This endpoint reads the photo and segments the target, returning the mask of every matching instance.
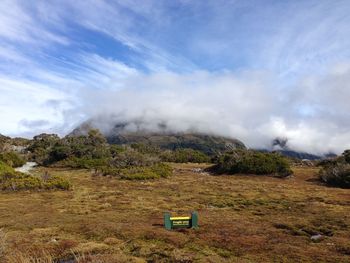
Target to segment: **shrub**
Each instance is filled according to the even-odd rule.
[[[66,180],[57,176],[53,176],[46,180],[44,180],[38,176],[34,176],[32,175],[16,172],[14,173],[5,173],[0,176],[0,189],[3,190],[15,191],[24,190],[29,190],[52,189],[56,189],[67,190],[71,187],[70,183]]]
[[[49,153],[48,157],[45,161],[44,163],[47,165],[50,164],[63,160],[71,156],[71,147],[70,149],[69,145],[65,145],[61,142],[57,142],[52,148],[50,152]]]
[[[111,156],[112,157],[114,157],[123,152],[127,150],[126,149],[124,146],[118,145],[110,145],[109,148]]]
[[[345,150],[343,154],[342,155],[345,161],[350,164],[350,150]]]
[[[90,130],[87,135],[77,136],[73,136],[65,137],[62,141],[63,144],[69,146],[70,150],[70,157],[86,158],[95,159],[110,157],[111,154],[106,140],[104,136],[97,130]]]
[[[0,161],[1,161],[12,167],[19,167],[25,164],[26,162],[18,153],[14,152],[5,152],[0,154]]]
[[[27,148],[31,152],[31,156],[33,160],[42,165],[50,165],[72,158],[80,158],[85,160],[92,159],[101,159],[110,158],[117,148],[110,149],[104,136],[97,130],[90,130],[87,135],[75,136],[67,136],[61,140],[56,134],[42,134],[34,137],[32,144]]]
[[[206,163],[210,162],[210,157],[202,152],[188,148],[184,148],[186,149],[177,149],[174,151],[166,151],[161,154],[161,158],[163,161],[181,163],[185,163],[189,162],[196,163]]]
[[[166,178],[172,175],[172,168],[168,165],[163,163],[159,163],[157,164],[156,164],[149,168],[153,171],[153,172],[159,175],[160,177],[165,178]]]
[[[69,190],[71,187],[71,185],[69,181],[61,177],[57,176],[53,176],[46,174],[41,178],[42,180],[42,187],[45,189],[54,189]]]
[[[1,190],[6,190],[15,191],[22,190],[41,189],[42,187],[42,183],[39,177],[37,177],[30,175],[17,172],[13,172],[15,173],[5,173],[1,175],[0,180],[0,184]]]
[[[57,189],[68,190],[70,187],[70,183],[66,180],[62,178],[55,176],[51,176],[47,175],[42,177],[22,173],[14,171],[14,169],[4,163],[0,162],[0,190],[18,191],[19,190],[28,190],[51,189]]]
[[[35,161],[40,164],[42,164],[48,159],[49,155],[49,154],[52,148],[60,139],[57,134],[47,134],[43,133],[45,134],[41,134],[34,137],[32,143],[29,145],[28,149],[31,153],[31,158]]]
[[[110,159],[104,158],[95,159],[85,158],[71,157],[57,164],[58,166],[62,165],[61,166],[73,168],[78,169],[90,169],[95,168],[104,167],[109,165]]]
[[[319,176],[320,180],[321,180],[327,184],[332,186],[336,186],[346,188],[350,188],[350,164],[341,162],[337,162],[336,164],[330,165],[327,166],[320,170]]]
[[[122,152],[117,155],[111,160],[111,164],[113,167],[124,168],[130,167],[133,166],[139,166],[137,167],[144,166],[150,166],[160,162],[158,157],[157,157],[146,154],[143,154],[131,148],[127,148],[124,152]]]
[[[245,174],[254,174],[261,175],[272,174],[276,174],[282,177],[288,176],[292,174],[292,171],[288,162],[284,157],[276,153],[265,153],[254,151],[250,151],[238,150],[230,153],[225,154],[217,158],[215,166],[210,169],[215,172],[221,174],[223,173],[234,174],[240,173]]]
[[[159,147],[143,143],[134,143],[130,145],[131,147],[132,148],[141,153],[146,154],[155,155],[159,155],[161,151]]]
[[[0,162],[0,177],[2,174],[9,173],[13,173],[15,172],[14,169],[5,163],[1,161]]]

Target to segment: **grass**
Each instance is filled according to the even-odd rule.
[[[143,181],[123,180],[114,177],[92,176],[90,170],[73,170],[54,168],[47,169],[50,174],[68,179],[72,182],[73,191],[27,192],[0,193],[0,254],[3,250],[3,262],[50,262],[64,259],[79,262],[331,262],[350,262],[350,193],[348,189],[330,188],[316,182],[318,169],[314,168],[293,168],[294,176],[288,179],[256,176],[212,176],[198,171],[206,165],[186,164],[172,164],[175,171],[171,177]],[[175,215],[188,215],[193,209],[199,212],[199,230],[166,231],[162,225],[163,212],[168,211]],[[310,237],[316,234],[322,234],[322,240],[314,242]],[[42,175],[43,170],[37,169],[37,173]],[[2,243],[1,234],[6,237]]]

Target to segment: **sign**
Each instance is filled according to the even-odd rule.
[[[164,225],[167,230],[185,228],[198,228],[198,214],[197,212],[193,212],[192,211],[191,216],[176,217],[171,217],[170,213],[164,213]]]

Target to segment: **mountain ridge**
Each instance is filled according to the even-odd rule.
[[[163,124],[157,124],[158,129],[156,130],[147,129],[143,123],[139,122],[129,123],[131,122],[120,122],[113,125],[113,128],[106,132],[102,132],[109,144],[126,144],[141,143],[153,145],[163,149],[174,150],[180,148],[190,148],[196,150],[198,150],[210,155],[225,151],[237,149],[246,149],[244,143],[237,139],[192,131],[182,132],[175,132],[170,130]],[[73,130],[68,136],[74,136],[85,135],[91,129],[98,128],[93,125],[93,123],[88,121],[83,123]],[[132,125],[132,129],[128,128]]]

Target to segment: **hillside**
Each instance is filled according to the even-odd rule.
[[[139,143],[148,144],[159,147],[162,149],[168,149],[172,150],[180,148],[189,148],[203,152],[207,154],[213,154],[224,151],[238,149],[245,149],[245,144],[237,139],[235,139],[193,132],[172,132],[164,126],[159,126],[160,128],[156,131],[151,131],[144,127],[144,123],[132,123],[117,123],[109,132],[103,132],[109,144],[125,144],[129,145],[135,143]],[[85,122],[71,132],[68,136],[72,136],[85,135],[90,129],[95,128],[90,122]],[[137,128],[132,131],[128,128],[132,125]]]

